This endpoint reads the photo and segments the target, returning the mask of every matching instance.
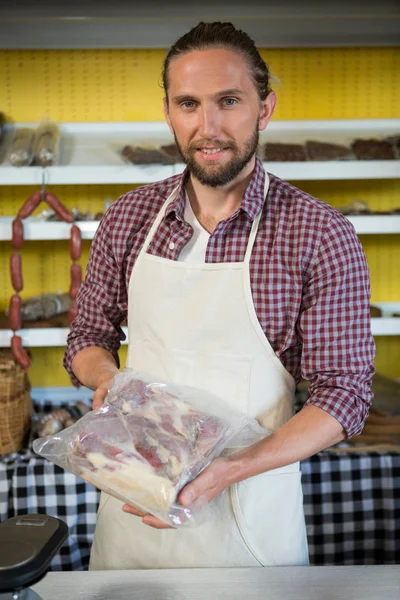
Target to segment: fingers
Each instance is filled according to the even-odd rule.
[[[157,529],[167,529],[172,528],[162,521],[152,515],[143,512],[125,503],[122,508],[124,512],[129,513],[135,516],[141,517],[144,524]]]
[[[214,474],[211,469],[209,470],[206,469],[195,479],[190,483],[184,487],[179,497],[179,500],[183,506],[187,507],[197,499],[204,495],[207,497],[212,494],[217,485]]]
[[[132,514],[136,516],[143,517],[147,514],[146,513],[142,511],[127,504],[124,504],[122,508],[124,512],[126,512]]]
[[[144,524],[157,529],[172,529],[172,527],[163,522],[152,515],[147,514],[143,517],[142,521]]]
[[[108,390],[103,388],[98,388],[95,392],[93,396],[92,407],[93,410],[96,410],[101,407],[108,392]]]

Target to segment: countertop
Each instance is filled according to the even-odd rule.
[[[51,572],[32,588],[46,600],[237,600],[251,600],[255,599],[272,600],[400,600],[400,565],[383,565],[379,566],[316,567],[279,567],[257,568],[124,571],[70,572]]]

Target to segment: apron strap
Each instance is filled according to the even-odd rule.
[[[259,225],[263,211],[263,206],[259,213],[255,219],[254,219],[249,237],[248,243],[244,260],[244,263],[249,264]],[[264,204],[268,193],[269,185],[269,176],[267,172],[265,172],[264,195]]]

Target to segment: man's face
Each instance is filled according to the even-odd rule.
[[[241,55],[233,51],[221,49],[195,50],[171,61],[169,71],[168,106],[165,101],[165,116],[184,160],[193,175],[204,185],[215,187],[223,186],[236,178],[254,156],[258,143],[259,131],[265,128],[271,118],[275,104],[275,94],[270,94],[265,102],[261,102],[246,61]]]

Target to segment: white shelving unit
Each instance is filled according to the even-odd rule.
[[[184,164],[165,166],[155,164],[136,166],[125,162],[119,152],[125,144],[156,147],[173,142],[173,138],[165,122],[144,122],[114,123],[60,123],[61,135],[59,165],[44,169],[39,167],[25,167],[19,168],[8,166],[4,159],[4,148],[12,133],[12,128],[8,129],[2,155],[0,151],[0,185],[42,185],[43,181],[48,185],[63,184],[110,184],[115,183],[144,184],[160,180],[181,172]],[[307,139],[348,145],[356,138],[383,138],[400,133],[400,119],[384,119],[386,120],[273,121],[260,136],[260,142],[304,143]],[[286,180],[310,180],[400,178],[400,160],[378,161],[272,162],[264,165],[266,169]],[[400,215],[372,215],[368,216],[348,216],[358,234],[400,234]],[[25,240],[56,240],[69,239],[71,225],[59,222],[42,222],[33,218],[24,220]],[[65,346],[68,333],[68,328],[37,328],[20,330],[24,346],[31,347]],[[400,335],[400,318],[393,318],[391,314],[400,312],[400,303],[381,303],[383,317],[371,319],[373,335]],[[78,223],[84,239],[92,239],[98,226],[98,221],[82,221]],[[0,221],[0,240],[11,240],[11,217],[2,217]],[[12,331],[0,330],[0,347],[8,347]],[[17,126],[36,126],[37,124],[22,123]]]
[[[38,167],[11,167],[6,160],[6,148],[12,134],[12,127],[7,127],[2,157],[0,148],[0,185],[41,185],[44,179],[47,185],[69,184],[145,184],[161,180],[181,172],[184,164],[166,165],[133,165],[124,161],[120,154],[121,149],[127,144],[156,147],[173,142],[173,138],[165,122],[113,122],[109,123],[60,123],[60,154],[58,164],[45,169]],[[400,119],[354,120],[274,121],[260,135],[260,143],[272,142],[303,143],[308,139],[349,145],[353,139],[373,137],[383,138],[400,132]],[[264,164],[265,169],[286,180],[327,180],[400,178],[400,160],[366,161],[346,160],[342,161],[272,162]],[[36,123],[21,123],[17,126],[37,127]]]
[[[347,217],[354,226],[358,234],[400,234],[400,214],[398,215],[382,215],[360,216],[351,216]],[[24,238],[26,241],[43,240],[58,240],[69,239],[71,225],[63,222],[46,222],[28,218],[24,220]],[[76,223],[81,230],[83,239],[92,239],[99,225],[99,221],[77,221]],[[0,217],[0,240],[11,241],[12,229],[11,229],[13,217]]]
[[[65,347],[69,328],[34,328],[32,329],[22,329],[17,333],[21,336],[24,347]],[[380,306],[384,312],[382,318],[371,318],[372,328],[372,332],[374,336],[396,336],[400,335],[400,317],[391,317],[390,315],[395,312],[400,313],[400,303],[374,303],[374,306]],[[0,330],[0,347],[9,347],[12,334],[11,330]],[[123,330],[127,337],[121,345],[128,345],[128,332],[126,327],[122,327]],[[390,310],[386,309],[390,306]]]

